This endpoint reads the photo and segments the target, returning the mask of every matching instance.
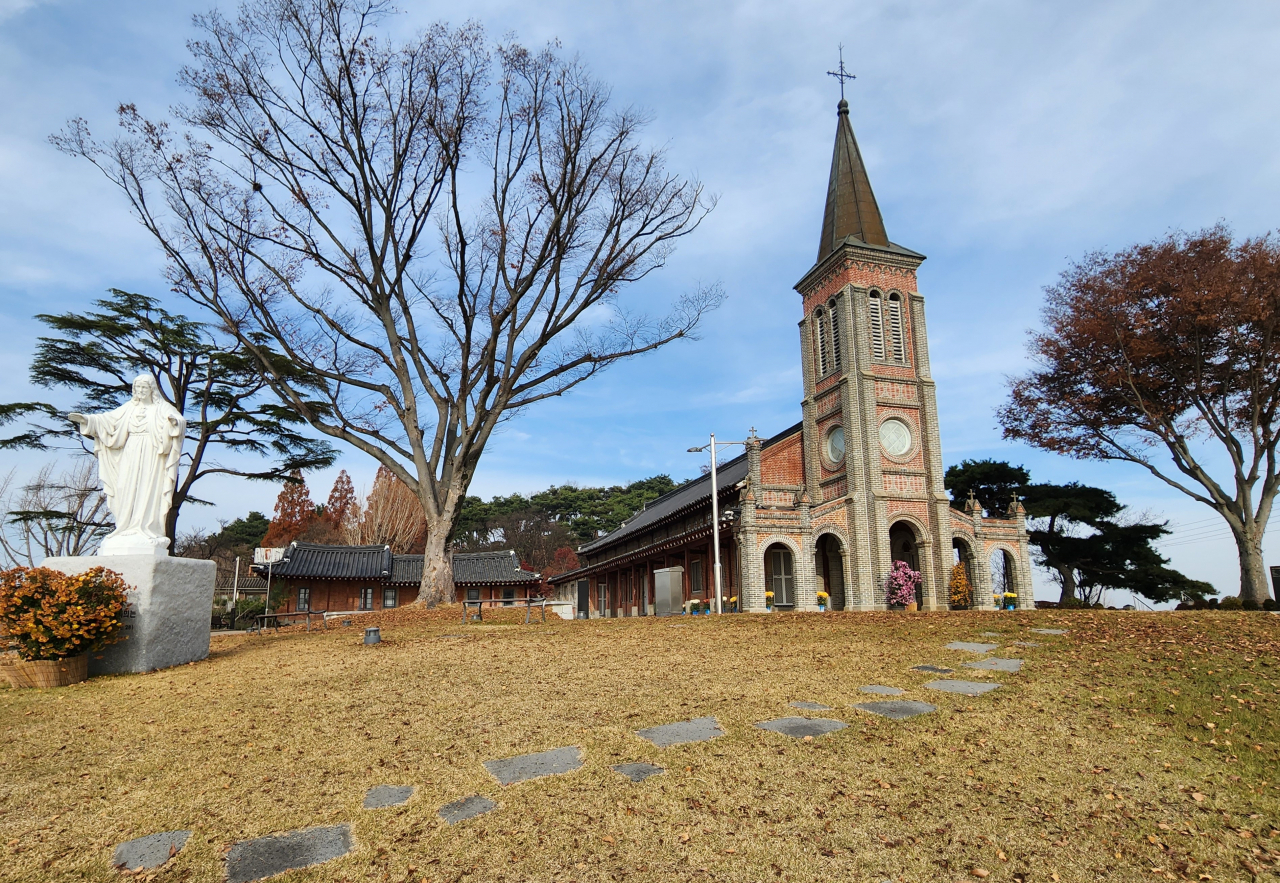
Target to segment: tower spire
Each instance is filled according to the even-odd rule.
[[[843,96],[844,81],[853,77],[844,70],[842,55],[840,71],[832,74],[841,80],[842,95],[838,108],[838,122],[818,257],[819,262],[835,250],[845,238],[851,236],[868,245],[886,247],[890,245],[885,228],[849,119],[848,103]]]

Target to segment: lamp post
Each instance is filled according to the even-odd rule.
[[[712,544],[714,557],[713,576],[715,596],[715,608],[718,615],[723,613],[722,592],[722,574],[720,556],[717,476],[717,449],[734,445],[745,445],[746,441],[727,441],[717,442],[714,433],[711,433],[708,445],[687,448],[690,453],[710,452],[711,498],[712,512],[713,540]]]

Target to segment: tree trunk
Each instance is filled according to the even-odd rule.
[[[450,561],[447,548],[449,531],[440,527],[429,525],[425,544],[423,570],[417,602],[433,608],[440,603],[453,601],[453,585]]]
[[[1055,565],[1054,569],[1058,572],[1061,582],[1062,589],[1059,602],[1060,605],[1077,599],[1076,590],[1076,582],[1074,568],[1062,565]]]
[[[1271,596],[1261,548],[1261,531],[1256,531],[1259,535],[1255,537],[1237,534],[1236,538],[1240,565],[1241,579],[1240,600],[1245,601],[1253,601],[1260,605]]]

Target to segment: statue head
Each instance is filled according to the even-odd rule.
[[[132,388],[132,399],[137,402],[149,404],[153,402],[155,398],[156,386],[154,379],[149,375],[145,374],[139,376],[133,381]]]

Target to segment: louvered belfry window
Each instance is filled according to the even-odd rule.
[[[829,304],[831,339],[831,350],[834,370],[840,371],[842,367],[841,341],[838,314],[836,307],[836,303],[834,300]]]
[[[814,312],[814,322],[817,346],[819,376],[826,376],[830,370],[830,360],[828,334],[825,312],[820,308]]]
[[[872,355],[875,360],[885,360],[885,346],[881,296],[879,292],[872,291],[869,297],[869,309]]]
[[[903,327],[902,307],[901,300],[898,294],[894,293],[889,296],[889,328],[891,340],[892,360],[901,363],[905,363],[905,351]]]

